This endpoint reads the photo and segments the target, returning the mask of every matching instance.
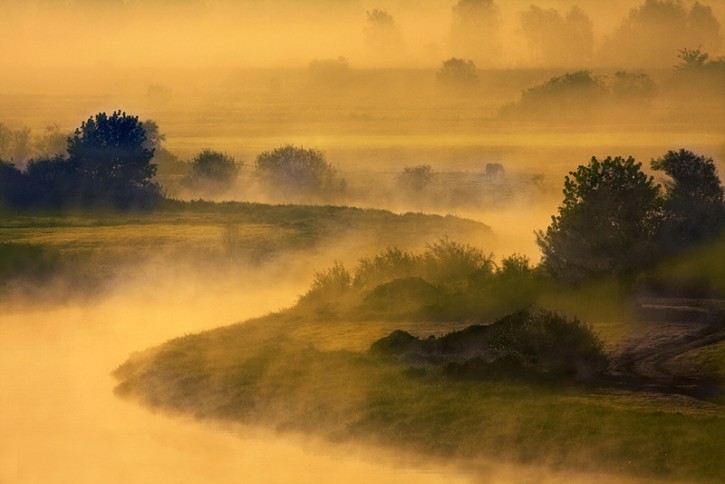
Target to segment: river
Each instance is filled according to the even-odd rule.
[[[356,447],[341,449],[244,427],[230,429],[149,410],[133,402],[118,399],[112,392],[115,382],[109,373],[132,353],[186,333],[196,332],[266,313],[292,303],[301,289],[296,283],[266,289],[250,281],[247,286],[224,291],[215,286],[205,291],[183,287],[176,291],[172,282],[160,285],[149,284],[117,290],[98,299],[61,305],[30,304],[26,309],[0,309],[0,484],[65,483],[274,483],[365,482],[388,483],[413,482],[429,483],[469,481],[451,469],[426,463],[392,460]]]

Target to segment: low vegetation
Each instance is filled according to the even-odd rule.
[[[134,356],[115,371],[118,395],[137,398],[149,405],[209,418],[261,424],[283,431],[307,431],[331,440],[351,439],[428,454],[468,459],[495,458],[587,471],[613,471],[640,478],[716,482],[725,470],[721,459],[725,421],[722,411],[722,342],[725,335],[722,305],[684,300],[680,291],[694,274],[681,272],[664,303],[657,285],[686,268],[704,269],[705,287],[717,292],[720,269],[711,256],[722,249],[722,189],[711,160],[681,149],[652,162],[668,176],[664,192],[633,158],[594,159],[570,174],[565,181],[564,200],[548,231],[537,234],[545,256],[538,268],[517,254],[498,261],[475,246],[444,238],[417,252],[392,247],[351,265],[339,262],[316,274],[310,289],[292,308],[252,321],[171,341]],[[704,234],[682,216],[683,199],[692,205],[687,212],[715,224]],[[646,329],[639,337],[631,328],[645,328],[653,319],[669,325],[685,324],[677,330]],[[670,227],[677,227],[676,249],[662,242]],[[609,318],[631,324],[630,330],[608,327]],[[588,325],[571,314],[592,316],[596,324]]]
[[[473,246],[444,239],[428,245],[423,252],[413,253],[390,248],[370,258],[360,259],[352,271],[339,263],[324,271],[316,273],[312,287],[300,300],[299,312],[318,318],[405,320],[438,320],[485,319],[533,304],[538,291],[537,274],[524,256],[514,256],[504,259],[498,268],[492,258]]]
[[[725,419],[716,406],[694,402],[685,410],[672,399],[592,386],[607,367],[601,344],[586,326],[549,312],[519,312],[488,326],[474,326],[437,337],[425,335],[425,323],[413,327],[418,336],[397,330],[379,340],[379,325],[371,323],[368,332],[362,324],[302,321],[293,313],[283,313],[197,335],[186,336],[138,354],[116,370],[119,396],[136,398],[153,407],[191,414],[203,419],[230,420],[265,425],[283,432],[306,432],[334,441],[350,439],[432,455],[467,459],[474,467],[476,458],[492,458],[547,465],[559,469],[620,473],[653,479],[715,482],[723,472],[721,432],[725,431]],[[335,336],[327,348],[319,335],[336,330],[348,331]],[[357,349],[367,337],[369,351]],[[432,327],[444,332],[446,326],[440,323]],[[361,334],[351,341],[349,331]]]

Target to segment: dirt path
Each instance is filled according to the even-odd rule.
[[[694,376],[679,365],[670,364],[675,358],[684,354],[725,340],[725,312],[718,310],[697,308],[689,306],[657,306],[648,309],[665,310],[670,315],[699,313],[700,317],[695,321],[675,317],[673,321],[643,321],[638,323],[630,340],[616,352],[612,361],[611,375],[614,384],[643,391],[680,394],[700,398],[714,397],[722,393],[722,388],[715,375],[702,375]],[[679,366],[682,371],[676,371]]]

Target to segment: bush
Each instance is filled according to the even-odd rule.
[[[354,274],[354,287],[361,290],[368,290],[394,279],[405,278],[415,275],[420,275],[419,264],[419,256],[413,255],[395,248],[389,248],[384,251],[371,258],[364,258],[359,261]]]
[[[324,272],[316,273],[312,288],[300,300],[301,306],[323,308],[317,315],[343,315],[355,319],[390,319],[441,320],[484,319],[527,307],[535,302],[541,290],[542,281],[538,273],[530,267],[528,259],[519,255],[503,259],[501,268],[497,269],[491,255],[487,256],[477,248],[444,239],[428,246],[424,252],[413,254],[390,248],[373,257],[361,259],[353,272],[338,263]]]
[[[552,312],[536,310],[527,310],[514,313],[486,326],[474,325],[438,338],[432,337],[422,340],[400,330],[373,343],[369,351],[376,356],[418,366],[435,366],[451,376],[477,379],[496,377],[576,381],[591,381],[606,371],[607,363],[601,342],[588,326],[575,319],[569,319]]]
[[[506,116],[530,116],[542,118],[562,117],[587,118],[591,116],[607,98],[609,92],[603,81],[599,78],[592,76],[589,71],[580,71],[555,77],[542,84],[523,91],[520,99],[517,103],[508,105],[501,109],[500,114]]]
[[[195,155],[191,163],[189,172],[182,184],[194,189],[209,190],[221,190],[229,188],[235,182],[239,172],[239,166],[232,156],[210,149],[206,149]]]
[[[256,161],[256,170],[258,175],[268,188],[281,194],[314,195],[325,197],[342,192],[346,186],[343,180],[338,179],[336,171],[327,161],[323,152],[315,149],[307,149],[289,144],[270,151],[259,154]]]
[[[404,168],[403,172],[399,175],[397,180],[399,187],[404,190],[418,192],[426,188],[430,183],[432,179],[432,167],[426,163],[421,165],[409,166]]]
[[[427,250],[422,254],[423,273],[425,279],[435,284],[455,285],[475,275],[487,275],[492,273],[495,266],[492,255],[486,256],[481,250],[467,244],[463,244],[443,239],[436,243],[427,245]]]
[[[478,76],[476,67],[473,61],[455,57],[444,61],[437,74],[438,81],[444,85],[451,88],[469,88],[475,86],[478,80]]]
[[[641,104],[651,101],[654,96],[656,91],[654,82],[647,74],[639,72],[619,71],[614,74],[614,80],[612,84],[612,93],[618,101]]]

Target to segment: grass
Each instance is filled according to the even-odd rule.
[[[674,399],[648,399],[648,395],[578,387],[516,384],[504,381],[455,381],[433,373],[410,372],[406,366],[382,362],[360,350],[383,330],[384,324],[337,323],[328,337],[320,338],[321,324],[292,321],[284,313],[245,323],[178,339],[133,357],[116,371],[119,394],[136,397],[153,406],[194,414],[199,418],[228,419],[266,425],[282,431],[309,432],[334,441],[354,439],[425,454],[468,459],[491,458],[551,466],[560,469],[616,472],[660,480],[718,482],[725,472],[722,456],[725,452],[725,415],[719,405],[702,402],[683,406]],[[329,344],[352,334],[351,343],[344,349]],[[449,327],[430,323],[422,332],[444,330]]]
[[[387,211],[331,206],[303,206],[244,203],[178,202],[168,200],[159,210],[149,213],[114,213],[89,211],[68,213],[0,213],[0,285],[21,278],[36,270],[26,264],[11,270],[8,261],[17,259],[15,252],[23,252],[22,260],[29,260],[31,253],[53,254],[55,264],[46,264],[45,274],[59,278],[71,275],[75,278],[109,278],[143,265],[184,265],[198,271],[228,270],[266,262],[274,258],[285,257],[299,261],[324,249],[354,257],[368,253],[374,247],[390,243],[405,247],[417,247],[425,241],[447,235],[476,244],[489,244],[493,236],[489,228],[480,223],[451,216],[446,217],[413,213],[397,214]]]

